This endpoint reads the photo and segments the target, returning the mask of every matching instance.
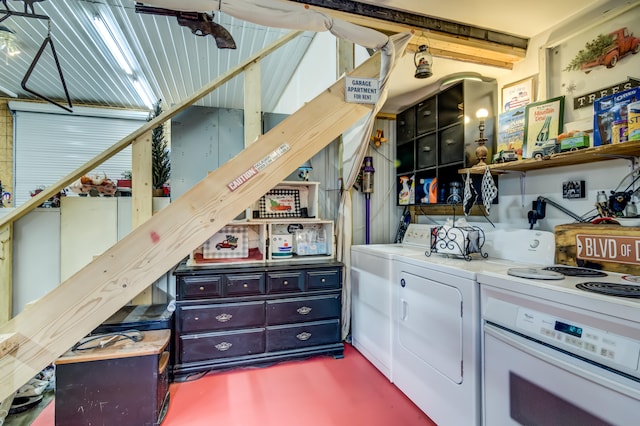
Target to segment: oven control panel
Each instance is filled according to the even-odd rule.
[[[542,313],[526,308],[520,307],[517,312],[516,325],[517,330],[523,334],[554,345],[577,355],[608,364],[616,364],[635,371],[639,370],[640,352],[640,343],[612,333],[573,322]]]

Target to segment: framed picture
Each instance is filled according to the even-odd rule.
[[[528,104],[525,109],[525,123],[523,153],[523,158],[541,158],[546,157],[556,152],[557,146],[556,140],[558,136],[562,131],[563,125],[564,103],[564,96],[562,96],[544,101]]]
[[[558,31],[558,35],[549,39],[546,45],[542,46],[540,58],[545,63],[540,68],[539,84],[545,83],[546,87],[540,87],[538,91],[549,97],[565,95],[565,122],[573,122],[585,119],[591,119],[595,146],[599,145],[599,139],[595,133],[599,131],[597,122],[594,118],[594,110],[596,101],[606,96],[618,93],[633,87],[638,75],[638,55],[624,54],[616,49],[611,50],[607,49],[611,42],[620,43],[622,50],[626,50],[625,40],[631,40],[640,30],[640,3],[633,1],[633,6],[601,15],[599,19],[579,30],[566,32]],[[615,55],[615,67],[611,62]]]
[[[534,91],[534,76],[506,85],[502,87],[502,97],[503,111],[505,112],[525,106],[535,100]]]
[[[260,198],[260,218],[278,218],[301,217],[300,198],[299,190],[289,189],[273,189]]]

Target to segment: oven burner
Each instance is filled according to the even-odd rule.
[[[551,280],[559,280],[564,279],[564,275],[557,272],[545,270],[546,269],[538,268],[525,267],[521,268],[509,268],[506,274],[522,278],[530,279]]]
[[[584,277],[603,277],[608,275],[603,272],[598,270],[579,267],[563,266],[556,266],[558,265],[541,268],[545,270],[557,272],[567,276]]]
[[[584,283],[575,284],[577,288],[584,290],[602,294],[621,297],[636,298],[640,298],[640,286],[635,285],[600,282],[586,282]]]

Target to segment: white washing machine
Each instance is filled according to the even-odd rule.
[[[394,259],[399,255],[413,255],[424,256],[426,246],[431,230],[431,225],[410,224],[407,230],[402,244],[390,244],[356,245],[351,248],[352,311],[351,328],[352,344],[362,354],[391,381],[393,381],[392,364],[392,288],[395,276]]]

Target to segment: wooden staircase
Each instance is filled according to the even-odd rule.
[[[189,191],[159,212],[85,267],[0,328],[0,400],[9,397],[12,393],[155,281],[251,204],[373,109],[373,105],[346,103],[344,93],[345,82],[342,78],[235,157],[203,179]],[[207,94],[242,71],[240,66],[221,77],[184,102],[169,110],[114,146],[118,151]],[[47,199],[57,186],[64,187],[94,167],[92,162],[77,170],[29,202],[35,206]],[[376,55],[349,74],[366,78],[378,77],[380,71],[380,54]]]

